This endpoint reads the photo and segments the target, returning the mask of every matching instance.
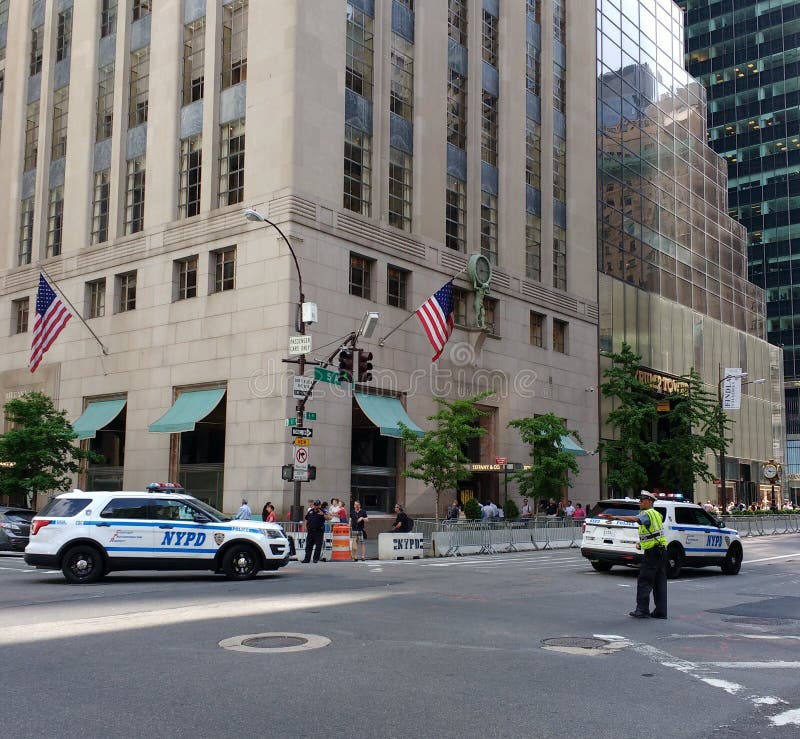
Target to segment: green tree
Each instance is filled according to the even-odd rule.
[[[471,520],[480,520],[482,513],[481,507],[476,498],[469,498],[464,505],[464,511],[466,519]]]
[[[101,457],[93,452],[82,450],[74,444],[75,435],[64,411],[57,410],[49,397],[40,392],[28,392],[6,403],[4,408],[5,416],[10,425],[9,430],[0,436],[0,462],[11,463],[0,474],[0,494],[17,497],[25,494],[30,502],[37,492],[64,489],[71,483],[71,474],[79,472],[82,460],[101,461]]]
[[[658,460],[658,446],[653,435],[653,430],[658,418],[657,401],[653,384],[640,380],[636,373],[640,368],[641,356],[633,352],[629,344],[623,343],[621,351],[606,354],[613,364],[602,372],[606,381],[599,386],[603,396],[613,399],[613,407],[606,421],[614,431],[615,438],[600,444],[601,460],[607,464],[607,481],[609,488],[623,494],[643,488],[648,484],[648,468]]]
[[[514,519],[518,518],[520,514],[519,509],[514,500],[510,498],[508,498],[503,505],[504,515],[506,519]]]
[[[456,490],[459,481],[470,477],[470,472],[464,467],[469,460],[463,450],[470,440],[481,436],[486,432],[476,423],[481,416],[488,415],[488,411],[481,410],[476,404],[493,393],[486,391],[470,398],[451,401],[434,398],[440,409],[427,419],[434,422],[437,426],[420,437],[401,423],[402,436],[408,450],[417,456],[407,466],[404,476],[423,481],[427,485],[433,487],[435,495],[435,516],[438,523],[440,508],[440,494],[448,490]]]
[[[562,486],[572,487],[569,473],[578,474],[579,468],[574,454],[561,448],[561,436],[572,435],[580,442],[578,431],[567,429],[563,420],[550,412],[534,418],[515,419],[508,424],[519,431],[523,443],[529,445],[532,462],[529,469],[515,473],[510,479],[518,481],[520,494],[531,498],[535,495],[560,498]]]
[[[730,425],[730,419],[721,408],[717,394],[707,390],[699,374],[693,368],[689,373],[680,377],[678,383],[686,389],[668,395],[670,409],[667,414],[670,432],[668,437],[662,440],[659,445],[660,465],[663,485],[674,490],[693,491],[694,481],[699,478],[707,482],[715,478],[706,461],[705,450],[711,450],[716,454],[726,450],[727,443],[724,437],[724,429]]]

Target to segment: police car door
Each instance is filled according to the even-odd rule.
[[[196,523],[194,519],[200,512],[184,500],[172,498],[157,498],[153,500],[154,508],[155,553],[158,558],[165,559],[173,558],[182,559],[209,559],[214,557],[218,548],[214,538],[214,532],[205,524]]]
[[[709,557],[717,557],[725,554],[726,547],[723,536],[713,520],[703,509],[676,506],[675,511],[675,529],[680,535],[687,556],[700,558]]]
[[[118,497],[113,498],[103,507],[98,516],[89,517],[83,524],[90,536],[103,546],[111,559],[135,559],[152,557],[154,541],[154,531],[150,520],[151,498]]]

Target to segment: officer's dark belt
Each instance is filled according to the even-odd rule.
[[[646,541],[662,537],[664,532],[659,531],[640,537],[640,541]]]

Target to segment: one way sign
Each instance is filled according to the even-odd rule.
[[[298,437],[311,438],[313,435],[313,429],[306,427],[291,427],[291,435],[294,437]]]

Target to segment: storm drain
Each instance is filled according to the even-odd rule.
[[[220,641],[219,646],[228,650],[263,654],[295,652],[321,648],[330,644],[330,639],[319,635],[290,633],[264,633],[260,634],[242,635]]]
[[[615,636],[608,639],[596,637],[565,636],[543,639],[541,642],[543,649],[569,654],[590,656],[611,654],[630,645],[630,643],[622,637]]]

